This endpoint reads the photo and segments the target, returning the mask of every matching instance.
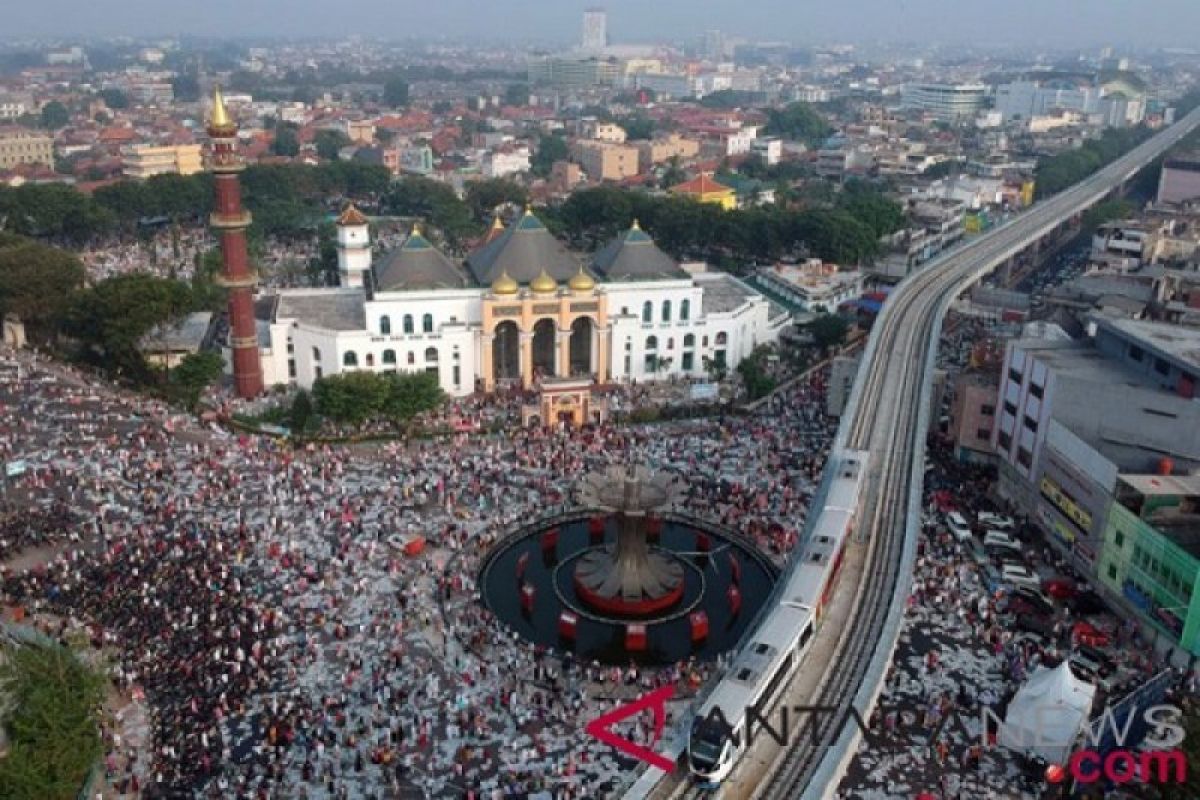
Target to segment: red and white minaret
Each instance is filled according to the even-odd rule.
[[[213,106],[207,131],[211,139],[210,165],[214,175],[215,207],[210,219],[210,226],[219,234],[223,258],[223,270],[218,282],[228,290],[229,342],[232,358],[235,389],[239,397],[252,398],[262,394],[264,386],[254,315],[254,292],[258,280],[249,262],[245,230],[251,224],[251,215],[242,206],[238,176],[244,166],[236,151],[237,125],[228,115],[219,87],[213,92]]]

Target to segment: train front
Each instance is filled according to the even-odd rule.
[[[690,772],[698,784],[704,787],[713,788],[720,784],[728,775],[734,762],[736,746],[727,727],[718,721],[697,716],[693,723],[688,745],[688,766]]]

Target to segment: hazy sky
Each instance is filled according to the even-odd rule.
[[[614,0],[586,4],[569,0],[143,0],[28,0],[5,4],[1,36],[160,34],[339,35],[354,33],[385,37],[461,37],[578,39],[581,9],[592,4],[608,9],[610,37],[616,42],[690,37],[710,28],[755,38],[812,41],[876,39],[983,43],[1032,41],[1055,44],[1195,45],[1200,31],[1200,0],[722,0]]]

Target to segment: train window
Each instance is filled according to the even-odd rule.
[[[759,642],[761,643],[756,644],[754,650],[755,654],[762,654],[768,652],[769,646],[765,643]]]
[[[783,680],[786,678],[793,659],[793,654],[789,652],[781,661],[778,668],[755,704],[755,709],[761,711],[768,704]]]
[[[753,671],[749,668],[744,668],[738,672],[737,676],[737,680],[746,681],[750,679],[753,675]]]
[[[824,544],[830,543],[832,539],[828,536],[823,535],[818,538],[818,542]]]
[[[817,563],[822,560],[822,554],[819,552],[813,552],[810,558],[810,561]]]
[[[813,633],[813,627],[810,622],[804,629],[800,637],[799,644],[799,648],[803,648],[811,638]]]

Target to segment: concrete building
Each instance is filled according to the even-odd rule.
[[[165,106],[171,104],[174,100],[174,92],[173,85],[167,81],[140,81],[130,84],[128,91],[131,102],[140,105],[158,105]]]
[[[917,83],[904,85],[902,101],[905,108],[921,111],[941,121],[956,123],[973,119],[987,103],[987,88],[982,84],[951,84]]]
[[[1200,152],[1193,151],[1189,153],[1183,153],[1168,157],[1163,164],[1156,200],[1158,204],[1177,204],[1200,199]]]
[[[620,180],[639,174],[639,151],[635,146],[590,140],[584,140],[574,143],[575,157],[588,177],[593,180]]]
[[[593,8],[586,9],[583,13],[582,24],[581,48],[584,52],[597,53],[601,52],[608,46],[607,21],[607,12],[602,8]]]
[[[620,65],[615,59],[587,58],[576,58],[557,56],[531,61],[528,65],[528,77],[531,84],[538,85],[547,85],[560,91],[574,91],[590,89],[594,87],[615,85],[620,75]]]
[[[498,178],[529,171],[531,164],[531,153],[527,147],[520,147],[505,151],[494,151],[485,153],[481,161],[481,174],[486,178]]]
[[[839,270],[837,265],[824,263],[819,259],[811,259],[801,264],[780,264],[759,269],[755,274],[755,278],[764,288],[790,302],[803,311],[834,313],[842,303],[856,299],[862,296],[864,277],[859,270]]]
[[[951,388],[952,396],[948,434],[954,444],[956,457],[966,462],[986,462],[995,458],[991,443],[995,422],[996,400],[999,381],[997,372],[989,370],[964,370],[955,377]]]
[[[782,157],[783,145],[782,140],[777,137],[755,137],[750,144],[750,152],[759,156],[766,165],[771,166],[779,163]]]
[[[399,149],[399,170],[403,173],[422,175],[428,175],[432,173],[434,168],[434,160],[432,148],[428,145],[413,145]]]
[[[142,179],[161,174],[191,175],[202,171],[203,165],[201,146],[197,144],[158,146],[150,145],[135,145],[122,151],[122,171],[125,177]]]
[[[0,129],[0,169],[7,169],[24,164],[41,164],[52,167],[54,161],[52,137],[20,128]]]
[[[621,144],[626,142],[627,135],[625,130],[619,124],[593,119],[583,120],[580,126],[580,134],[583,138],[596,140],[611,143]]]
[[[639,170],[645,172],[652,166],[670,161],[674,157],[682,161],[694,158],[700,153],[700,143],[693,139],[688,139],[674,132],[665,136],[643,141],[637,143],[639,154]]]
[[[192,312],[177,323],[157,326],[140,341],[139,348],[148,364],[170,370],[176,367],[189,355],[195,354],[211,343],[213,330],[212,321],[212,312]]]

